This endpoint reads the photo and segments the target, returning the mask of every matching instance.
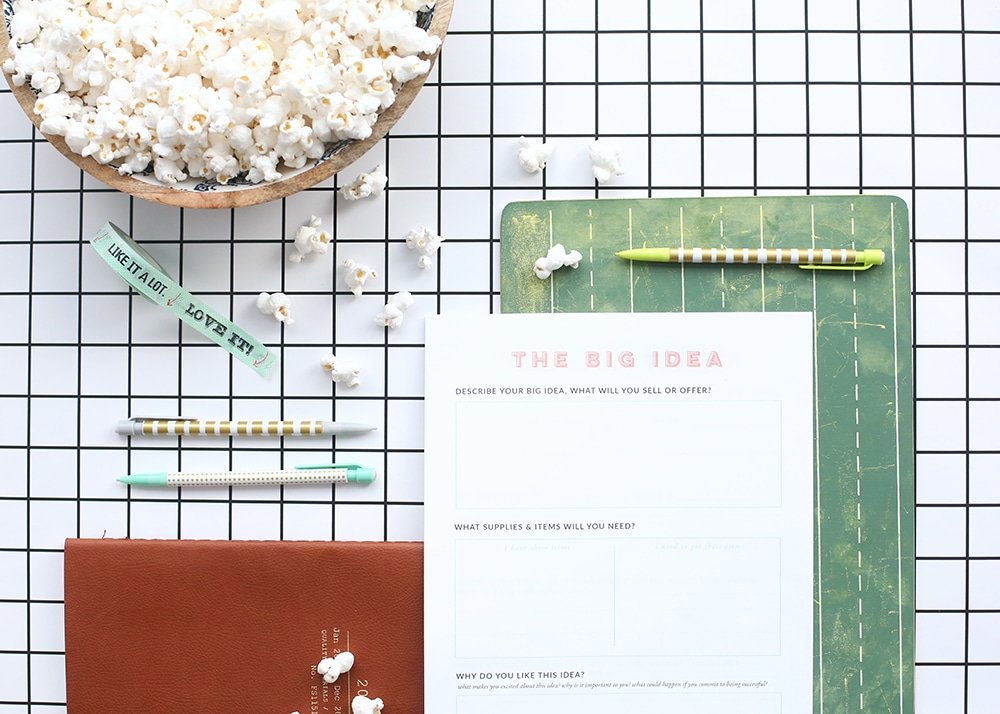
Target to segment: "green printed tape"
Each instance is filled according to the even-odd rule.
[[[159,305],[228,351],[263,377],[268,377],[278,361],[275,353],[238,326],[191,294],[174,281],[150,255],[120,228],[109,222],[91,240],[91,244],[120,277],[146,298]]]

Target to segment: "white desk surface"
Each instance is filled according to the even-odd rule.
[[[462,310],[472,319],[499,310],[498,219],[506,202],[524,199],[822,193],[894,193],[908,201],[913,235],[917,458],[917,713],[995,712],[1000,695],[1000,297],[995,276],[1000,253],[996,207],[1000,194],[1000,4],[993,0],[510,0],[457,0],[449,37],[427,86],[388,139],[338,178],[288,199],[231,211],[180,210],[131,199],[86,177],[35,133],[8,91],[0,99],[0,394],[0,714],[64,711],[61,549],[66,537],[361,539],[421,539],[423,490],[422,421],[423,315]],[[283,370],[266,382],[192,331],[128,292],[87,243],[108,219],[132,232],[183,284],[281,352]],[[113,479],[128,471],[289,465],[335,457],[373,463],[383,478],[365,488],[129,493]],[[157,439],[128,444],[112,427],[128,414],[341,419],[373,422],[380,429],[362,437],[313,441]],[[336,251],[295,266],[283,259],[288,239],[313,213],[336,235]],[[586,147],[597,135],[620,146],[626,174],[597,189],[590,175]],[[380,162],[386,165],[390,185],[383,197],[347,204],[334,188]],[[421,224],[447,236],[433,270],[418,271],[403,238]],[[516,160],[518,136],[544,137],[557,147],[545,175],[523,173]],[[362,363],[362,386],[335,389],[317,363],[334,349]],[[417,300],[400,329],[386,333],[372,322],[387,294],[409,289]],[[380,278],[357,300],[333,270],[345,257],[368,262]],[[283,329],[254,309],[261,290],[292,295],[295,324]]]

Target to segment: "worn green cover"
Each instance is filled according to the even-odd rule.
[[[913,408],[908,211],[904,201],[894,196],[857,196],[607,199],[518,202],[505,206],[501,224],[501,312],[677,311],[812,311],[815,319],[815,521],[814,712],[828,714],[872,709],[893,714],[913,714],[914,631]],[[788,265],[686,265],[632,262],[614,256],[617,250],[646,247],[810,248],[882,249],[886,264],[865,270],[811,270]],[[578,268],[563,267],[543,281],[534,274],[533,265],[555,243],[582,254]]]

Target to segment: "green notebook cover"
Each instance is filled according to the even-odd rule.
[[[913,713],[914,615],[914,458],[909,233],[907,204],[896,196],[858,196],[608,199],[515,202],[504,207],[501,224],[501,312],[812,311],[815,325],[815,516],[814,713],[838,714],[871,708],[893,714]],[[685,265],[628,261],[614,256],[617,251],[638,247],[882,249],[886,263],[866,270],[816,270],[787,265]],[[556,243],[583,255],[577,268],[563,267],[544,280],[537,278],[533,266]]]

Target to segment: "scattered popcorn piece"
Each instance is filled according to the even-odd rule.
[[[599,184],[603,184],[613,176],[619,176],[624,174],[624,170],[621,166],[619,158],[619,149],[605,141],[598,140],[591,143],[589,149],[590,158],[592,162],[593,175]]]
[[[328,371],[332,380],[345,386],[353,387],[360,384],[360,369],[356,362],[352,360],[337,357],[333,353],[321,359],[321,365],[323,369]]]
[[[406,239],[406,244],[409,249],[417,251],[419,255],[417,263],[421,269],[426,269],[433,266],[433,257],[440,247],[444,239],[442,236],[435,235],[428,229],[422,226],[418,229],[411,230]]]
[[[280,322],[290,325],[294,322],[290,315],[291,300],[281,292],[270,294],[265,292],[261,292],[258,297],[256,302],[256,306],[262,313],[271,315]]]
[[[579,251],[573,250],[567,253],[562,244],[556,244],[547,251],[546,256],[538,259],[534,265],[534,269],[536,276],[540,279],[545,279],[549,277],[552,272],[562,267],[567,266],[574,268],[578,268],[582,256]]]
[[[364,286],[369,280],[377,277],[375,272],[365,264],[358,263],[351,259],[347,259],[342,263],[346,270],[345,280],[352,293],[358,297],[362,294]]]
[[[325,682],[330,683],[334,683],[340,675],[349,671],[354,663],[354,655],[348,651],[340,653],[333,658],[325,658],[319,662],[316,669],[318,674],[322,675]]]
[[[382,700],[380,698],[370,699],[368,697],[359,695],[352,700],[352,710],[353,714],[378,714],[384,707]]]
[[[522,169],[529,173],[536,173],[545,168],[546,164],[552,153],[554,148],[550,143],[535,143],[521,136],[519,142],[522,148],[518,152],[518,159],[521,165]]]
[[[292,247],[293,251],[288,257],[291,262],[301,262],[304,256],[312,253],[323,254],[327,252],[332,237],[325,231],[320,231],[321,219],[313,214],[308,224],[299,227],[295,234]]]
[[[348,200],[357,200],[371,196],[377,197],[381,195],[387,183],[387,177],[384,171],[382,164],[378,164],[370,173],[361,173],[353,183],[343,186],[340,190],[341,195]]]
[[[228,183],[238,176],[254,183],[282,179],[282,168],[296,169],[323,157],[329,145],[369,137],[381,111],[392,105],[402,84],[429,71],[428,55],[436,52],[442,41],[417,25],[417,10],[433,7],[433,0],[81,0],[11,0],[9,57],[2,66],[15,86],[29,85],[39,97],[34,108],[46,134],[64,136],[71,150],[129,174],[152,169],[159,181],[172,184],[190,177]]]
[[[394,328],[398,327],[402,324],[403,318],[403,314],[413,303],[413,296],[407,291],[402,291],[390,297],[382,312],[375,316],[376,323],[383,327]]]

